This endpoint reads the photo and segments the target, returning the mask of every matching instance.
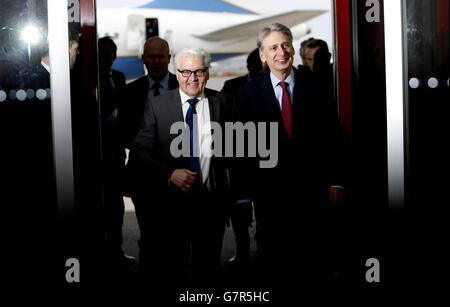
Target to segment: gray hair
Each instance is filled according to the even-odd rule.
[[[267,26],[265,27],[259,31],[257,39],[257,44],[258,48],[262,51],[264,46],[263,47],[263,42],[266,36],[270,34],[270,33],[274,31],[278,31],[287,35],[291,44],[292,44],[293,40],[293,37],[291,32],[289,28],[279,23],[274,23]]]
[[[175,59],[175,65],[177,70],[179,67],[179,58],[184,57],[197,57],[202,58],[206,67],[209,68],[211,62],[211,58],[209,54],[206,50],[199,48],[185,48],[176,54]]]

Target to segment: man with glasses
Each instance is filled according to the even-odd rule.
[[[136,198],[143,210],[142,247],[145,251],[144,271],[160,285],[177,284],[190,280],[205,286],[214,284],[220,269],[220,256],[226,218],[226,212],[230,199],[227,160],[209,154],[212,144],[211,128],[214,122],[219,124],[224,132],[225,121],[231,122],[234,101],[232,97],[206,88],[209,77],[210,55],[200,48],[186,48],[179,52],[175,59],[179,88],[167,92],[153,99],[146,109],[144,117],[144,128],[139,131],[130,152],[130,166],[134,169],[136,189]],[[181,124],[189,140],[187,149],[188,156],[177,156],[174,152],[173,144],[180,135],[180,131],[171,132],[172,124]],[[149,253],[154,249],[159,253]]]

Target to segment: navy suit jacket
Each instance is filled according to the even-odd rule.
[[[221,91],[222,93],[226,93],[231,95],[235,97],[238,97],[240,90],[241,86],[248,82],[249,81],[248,76],[248,74],[243,76],[235,78],[225,81],[224,85]]]
[[[337,166],[341,165],[342,148],[346,142],[341,141],[342,131],[335,109],[314,81],[310,77],[294,68],[295,78],[295,84],[293,96],[293,117],[292,138],[289,139],[283,125],[280,107],[274,93],[269,74],[264,75],[249,82],[242,87],[237,105],[236,120],[244,122],[266,123],[266,147],[268,147],[270,121],[278,124],[278,164],[273,168],[260,168],[259,161],[268,159],[262,157],[239,159],[237,165],[235,174],[239,182],[241,198],[250,198],[255,202],[268,202],[277,203],[284,200],[304,200],[309,205],[319,208],[315,203],[320,203],[323,207],[328,203],[329,187],[335,184],[343,184],[342,173]]]

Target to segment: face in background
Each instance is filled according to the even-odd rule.
[[[314,71],[314,58],[317,51],[317,50],[321,47],[317,46],[312,48],[308,47],[306,48],[305,53],[305,65],[308,66],[311,71]]]
[[[302,63],[305,67],[307,65],[306,62],[306,51],[307,45],[311,42],[315,40],[315,39],[311,37],[301,42],[300,47],[299,53],[302,61]]]
[[[160,81],[167,75],[168,71],[168,65],[170,62],[171,55],[170,55],[168,46],[164,40],[158,37],[153,37],[148,39],[144,47],[144,53],[142,56],[142,60],[146,67],[150,77],[156,81]]]
[[[176,76],[179,84],[180,89],[187,95],[192,98],[199,97],[204,90],[207,82],[209,78],[209,73],[207,70],[204,75],[200,77],[193,73],[188,77],[183,77],[181,73],[178,70],[189,70],[194,71],[206,68],[203,57],[191,56],[187,56],[185,57],[180,57],[178,60],[178,68],[177,72]]]
[[[79,43],[75,41],[72,41],[70,45],[69,52],[69,59],[70,69],[73,69],[75,65],[76,59],[76,58],[79,53],[78,46],[79,48]]]
[[[300,51],[300,55],[302,62],[303,65],[307,66],[306,52],[306,48],[301,48]]]
[[[110,71],[112,66],[115,59],[115,56],[113,48],[110,44],[100,43],[99,46],[99,63],[100,71],[105,73]]]
[[[289,75],[292,69],[293,60],[294,60],[295,51],[287,35],[279,31],[273,31],[264,38],[262,46],[262,50],[260,50],[260,56],[262,62],[267,64],[271,72],[280,79],[283,80]]]

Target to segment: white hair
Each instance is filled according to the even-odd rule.
[[[206,50],[199,48],[185,48],[176,54],[175,59],[175,65],[177,70],[179,67],[179,58],[184,57],[199,57],[203,59],[205,66],[205,67],[210,68],[211,58],[209,54]]]

